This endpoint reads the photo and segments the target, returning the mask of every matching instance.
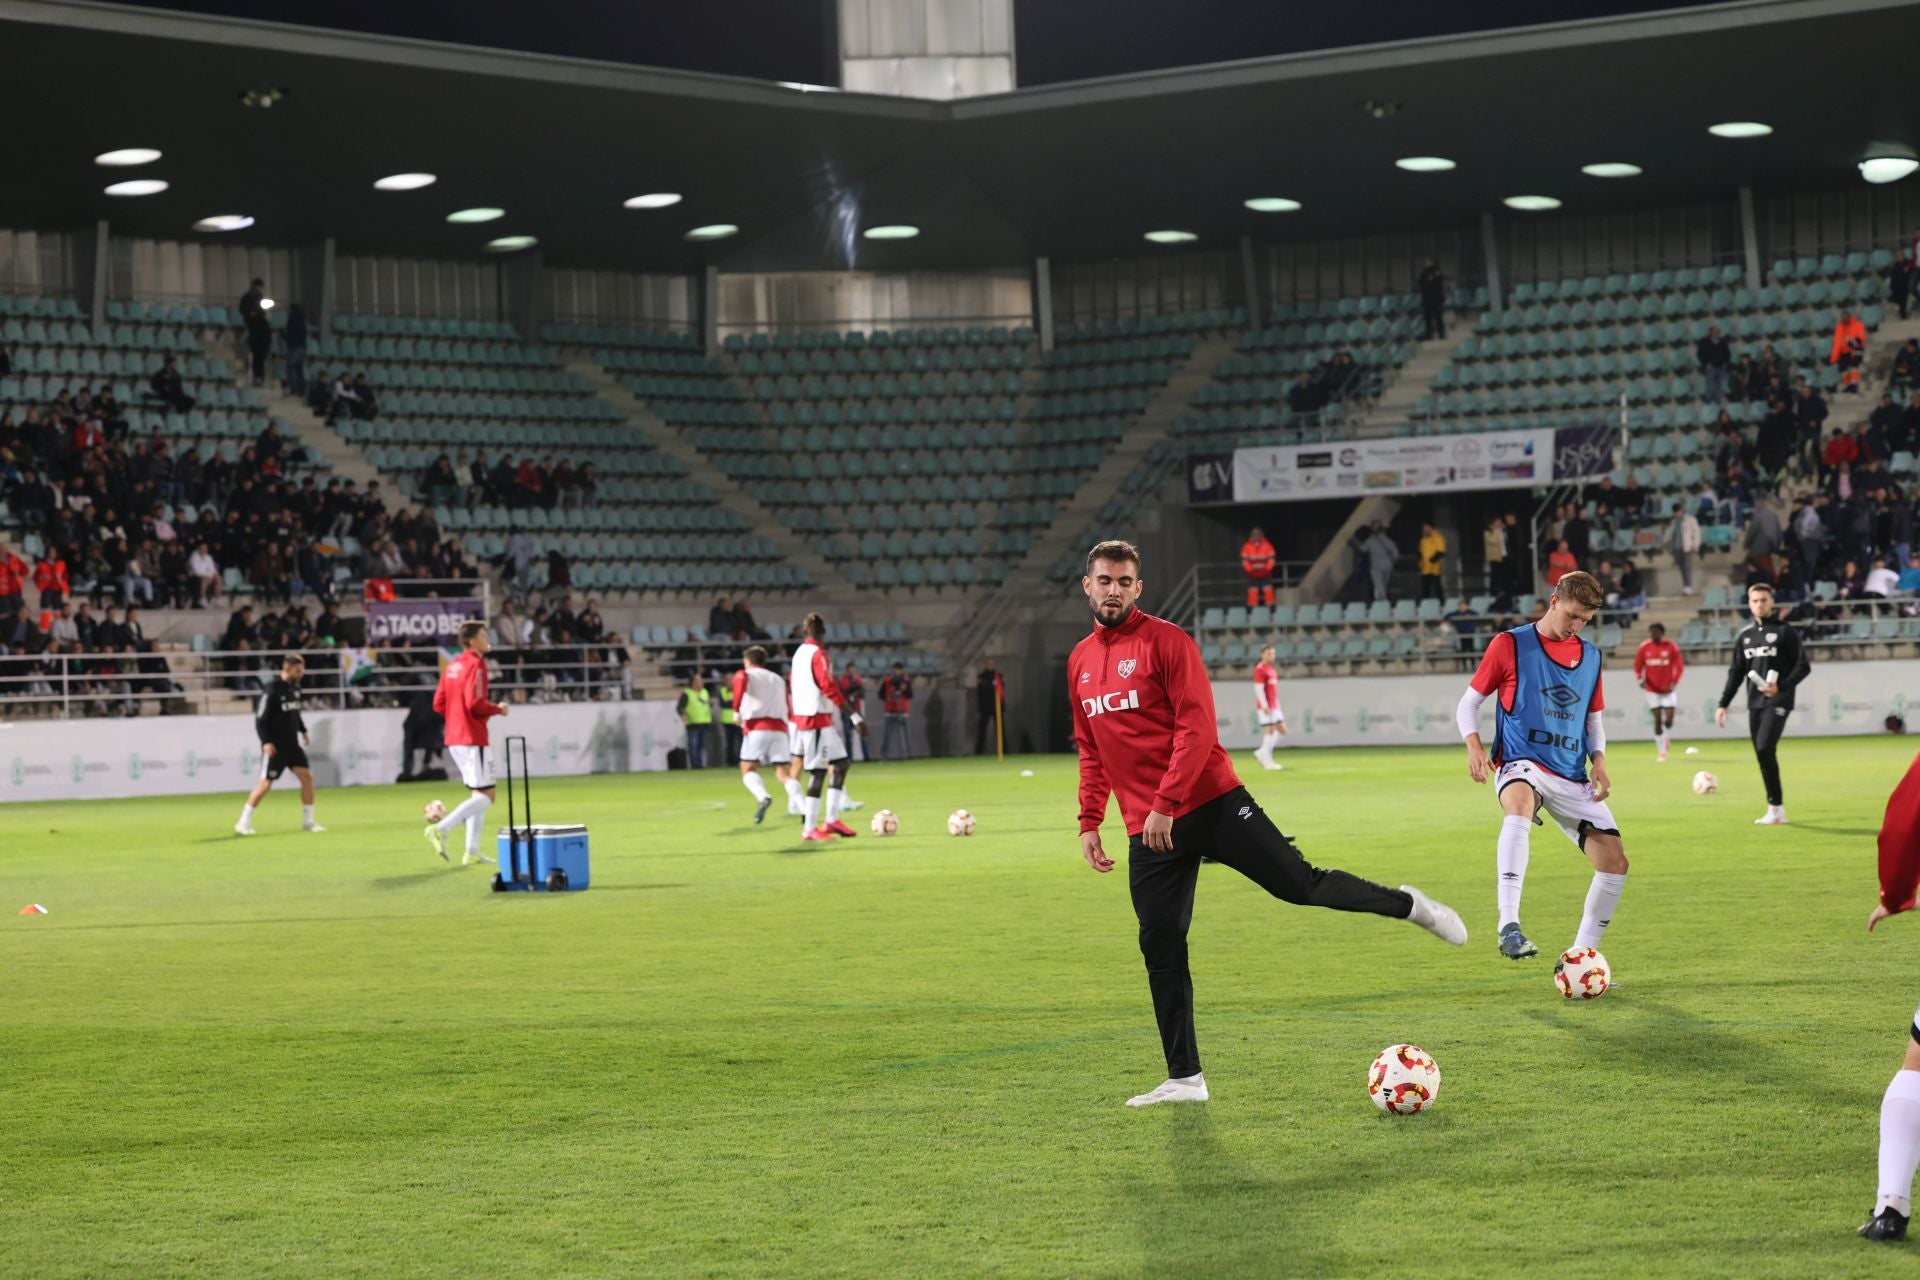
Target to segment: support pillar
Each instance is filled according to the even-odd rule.
[[[1263,294],[1259,288],[1259,278],[1256,269],[1256,257],[1251,236],[1243,235],[1240,239],[1241,264],[1248,329],[1256,331],[1262,328],[1263,317],[1266,308]]]
[[[1757,290],[1762,287],[1761,258],[1757,235],[1757,224],[1751,186],[1739,187],[1738,195],[1741,230],[1746,269],[1746,284],[1749,289]]]
[[[1043,353],[1053,351],[1055,343],[1055,326],[1050,264],[1049,258],[1043,256],[1035,259],[1033,277],[1033,309],[1040,348]]]
[[[1502,313],[1504,291],[1499,259],[1498,242],[1493,214],[1483,212],[1480,218],[1483,257],[1486,270],[1489,312],[1496,315]]]
[[[89,317],[89,325],[96,331],[107,322],[106,309],[108,286],[111,268],[109,223],[100,219],[91,227],[80,228],[72,235],[73,281],[73,297],[77,304]]]
[[[524,338],[534,339],[537,335],[538,300],[543,270],[543,257],[537,249],[511,255],[500,267],[500,307],[504,316]]]

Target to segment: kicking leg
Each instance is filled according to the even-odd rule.
[[[1883,1096],[1880,1117],[1879,1170],[1878,1193],[1874,1215],[1857,1232],[1866,1239],[1894,1241],[1904,1239],[1911,1214],[1911,1188],[1916,1169],[1920,1167],[1920,1012],[1911,1036],[1902,1069],[1892,1078]]]

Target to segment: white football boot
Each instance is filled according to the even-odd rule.
[[[1426,929],[1442,940],[1456,946],[1465,945],[1468,940],[1468,930],[1458,913],[1452,908],[1434,900],[1410,885],[1402,885],[1400,889],[1412,898],[1413,904],[1408,920]]]
[[[1202,1075],[1196,1075],[1185,1079],[1168,1079],[1151,1091],[1131,1098],[1125,1103],[1129,1107],[1143,1107],[1169,1102],[1207,1102],[1210,1096]]]

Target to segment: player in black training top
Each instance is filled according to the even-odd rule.
[[[263,754],[262,775],[248,796],[241,815],[233,830],[242,837],[255,834],[251,819],[258,804],[277,779],[290,768],[300,782],[304,831],[317,832],[325,831],[314,819],[314,786],[305,747],[309,737],[301,712],[300,681],[304,673],[304,661],[299,654],[286,655],[278,676],[270,682],[256,706],[255,725]]]
[[[1769,585],[1760,583],[1748,587],[1748,604],[1754,621],[1735,638],[1727,681],[1715,713],[1716,725],[1725,727],[1728,707],[1742,684],[1746,684],[1751,739],[1764,781],[1768,808],[1755,825],[1787,824],[1776,748],[1794,704],[1794,688],[1809,675],[1810,666],[1797,631],[1775,615],[1775,594]]]

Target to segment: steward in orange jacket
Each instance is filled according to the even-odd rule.
[[[1275,550],[1259,527],[1252,529],[1240,552],[1242,568],[1248,578],[1247,603],[1250,607],[1264,603],[1270,606],[1275,603],[1275,590],[1271,581],[1276,562]]]

